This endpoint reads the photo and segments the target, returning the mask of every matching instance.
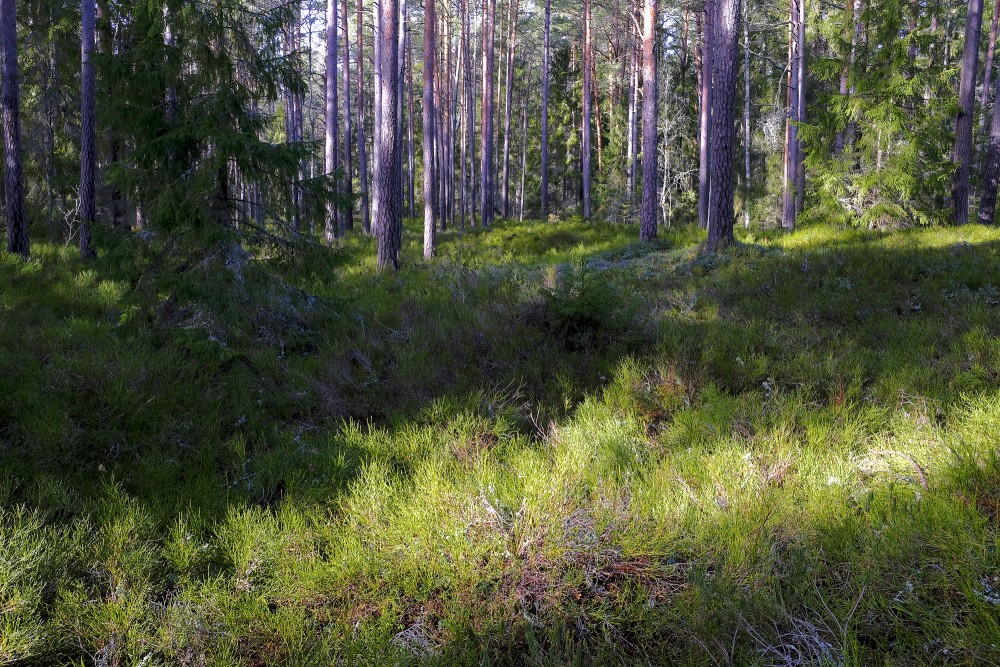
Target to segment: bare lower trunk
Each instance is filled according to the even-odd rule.
[[[548,120],[551,53],[550,43],[551,31],[551,0],[545,0],[543,40],[542,89],[541,132],[541,183],[540,210],[542,219],[547,221],[549,213],[548,192],[549,182],[548,159],[548,145],[549,125]]]
[[[81,155],[80,186],[80,219],[79,242],[80,254],[83,259],[89,259],[95,256],[90,240],[90,225],[96,222],[95,177],[96,148],[95,143],[95,126],[96,80],[94,64],[92,58],[95,45],[95,32],[96,10],[94,0],[83,0],[81,7],[82,15],[81,96]]]
[[[798,140],[799,96],[798,92],[799,74],[798,12],[796,0],[790,0],[787,94],[786,130],[784,152],[783,196],[782,227],[789,230],[794,229],[796,218],[796,194],[798,178]]]
[[[492,224],[494,217],[494,164],[494,103],[495,87],[494,83],[495,59],[495,41],[494,28],[496,9],[496,0],[484,0],[483,35],[482,97],[480,189],[481,226],[488,227]]]
[[[325,104],[325,146],[324,159],[325,173],[328,177],[333,175],[338,168],[339,148],[339,111],[338,88],[339,84],[338,69],[338,0],[327,0]],[[324,235],[327,244],[332,244],[336,236],[343,236],[346,225],[334,202],[328,202],[326,206]],[[334,193],[341,195],[340,177],[334,183]]]
[[[706,230],[710,223],[710,212],[709,205],[711,186],[711,163],[710,140],[713,111],[713,38],[716,0],[705,0],[704,27],[702,41],[699,142],[699,225]]]
[[[640,241],[651,241],[657,237],[656,200],[657,172],[657,65],[655,53],[656,28],[658,21],[658,7],[657,0],[644,0],[643,13],[642,55],[643,81],[642,134],[642,197],[640,231]]]
[[[798,53],[797,83],[796,87],[797,101],[796,107],[798,128],[806,122],[806,102],[805,98],[806,86],[805,76],[806,70],[805,54],[806,50],[806,7],[805,0],[798,0],[798,20],[797,24],[798,36],[797,41]],[[796,153],[796,214],[802,213],[804,205],[805,181],[805,145],[801,132],[797,132]]]
[[[851,22],[848,27],[851,31],[850,49],[841,71],[838,92],[842,100],[847,100],[849,95],[849,76],[854,67],[856,56],[857,43],[859,38],[860,16],[861,3],[856,0],[847,0],[845,15]],[[845,142],[845,130],[839,130],[836,135],[834,143],[834,152],[837,156],[843,153]]]
[[[342,155],[342,167],[344,174],[344,193],[349,203],[348,208],[344,209],[345,225],[347,229],[354,229],[353,188],[353,164],[352,147],[353,139],[351,99],[352,93],[350,71],[350,45],[348,19],[348,5],[347,0],[342,0],[341,9],[341,25],[343,44],[343,97],[344,111],[343,116],[344,128],[343,137],[341,141]]]
[[[591,18],[591,0],[584,0],[584,35],[582,68],[583,74],[582,142],[581,146],[582,156],[582,179],[583,217],[588,220],[591,216],[591,172],[592,150],[592,69],[591,65],[593,45],[592,41]]]
[[[19,103],[19,81],[16,28],[16,0],[0,0],[0,39],[2,43],[2,117],[4,135],[5,167],[4,193],[7,225],[7,248],[9,252],[19,254],[26,259],[29,255],[29,243],[23,201],[24,193],[22,169]]]
[[[749,25],[749,2],[743,4],[744,71],[744,117],[743,121],[744,147],[744,189],[743,193],[744,225],[746,229],[750,229],[750,210],[751,172],[751,145],[752,137],[750,120],[752,99],[751,98],[750,36]]]
[[[627,176],[626,181],[626,196],[628,207],[628,215],[630,218],[634,211],[635,191],[637,176],[637,167],[636,160],[638,152],[637,126],[640,64],[636,49],[631,48],[630,58],[631,62],[629,76],[629,94],[627,118],[626,159]]]
[[[525,196],[527,161],[528,139],[528,101],[527,88],[526,86],[522,97],[522,148],[521,169],[519,191],[519,221],[523,223],[525,215]]]
[[[362,231],[367,234],[372,233],[369,200],[368,162],[366,153],[365,120],[364,71],[363,14],[363,0],[358,0],[356,28],[357,38],[357,98],[356,102],[357,114],[357,135],[359,174],[359,183],[361,199]]]
[[[436,240],[436,221],[435,216],[437,208],[435,199],[436,193],[435,162],[433,158],[435,142],[435,128],[434,79],[436,38],[436,0],[425,0],[424,33],[423,111],[423,125],[424,185],[423,189],[424,199],[424,259],[430,259],[434,256]]]
[[[401,125],[399,115],[399,62],[399,0],[381,0],[378,9],[376,87],[378,129],[374,151],[375,174],[374,179],[374,225],[378,248],[377,265],[380,270],[400,268],[402,202],[400,195],[401,173]]]
[[[980,224],[993,224],[995,219],[995,210],[997,190],[1000,179],[1000,86],[997,86],[997,98],[994,103],[987,159],[983,177],[983,191],[980,201],[978,217]]]
[[[1000,21],[1000,0],[995,0],[984,71],[984,80],[982,88],[981,101],[984,112],[981,118],[981,125],[985,125],[986,118],[987,116],[985,112],[988,108],[992,79],[992,74],[998,30],[998,21]]]
[[[970,165],[971,161],[975,107],[976,72],[978,65],[978,56],[982,17],[983,0],[969,0],[967,20],[965,30],[965,42],[959,89],[959,111],[956,118],[956,127],[953,159],[957,167],[953,181],[952,196],[956,225],[968,223]]]
[[[502,218],[510,218],[510,204],[509,200],[510,182],[511,121],[512,115],[514,72],[514,59],[517,37],[519,17],[518,0],[510,0],[508,24],[506,78],[504,135],[501,195]]]
[[[711,139],[712,181],[710,224],[708,239],[708,250],[713,252],[732,242],[734,218],[733,167],[733,151],[738,48],[737,35],[741,0],[719,0],[715,38],[715,57],[713,61],[713,79],[715,86],[713,105],[713,122]]]

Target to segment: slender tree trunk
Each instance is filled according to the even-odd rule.
[[[699,225],[706,230],[710,223],[710,210],[709,206],[712,174],[710,144],[711,128],[713,120],[713,39],[715,15],[715,3],[720,0],[705,0],[704,28],[702,42],[700,109],[699,144]]]
[[[551,50],[550,44],[551,30],[551,0],[545,0],[543,39],[542,89],[541,130],[541,184],[540,209],[542,221],[547,221],[549,213],[548,191],[549,185],[548,153],[549,133],[549,121],[548,117],[550,88]]]
[[[582,142],[581,146],[582,156],[583,218],[589,220],[591,216],[592,118],[592,70],[591,66],[592,56],[591,0],[584,0],[584,14],[583,18],[584,28],[583,58],[582,65],[583,75]]]
[[[463,127],[461,143],[461,186],[460,227],[464,230],[466,223],[466,216],[468,211],[475,207],[471,204],[469,189],[470,160],[468,154],[474,143],[473,130],[474,109],[473,100],[472,66],[470,56],[470,45],[469,0],[461,0],[461,16],[462,24],[461,39],[462,61],[462,74],[464,93],[463,114]]]
[[[528,98],[527,89],[526,85],[522,95],[522,148],[521,169],[519,191],[519,221],[523,223],[525,215],[525,197],[528,143]]]
[[[510,0],[509,9],[507,45],[505,113],[501,197],[502,216],[506,219],[510,217],[510,204],[509,200],[510,184],[511,119],[512,115],[514,73],[514,59],[519,19],[519,11],[518,0]]]
[[[797,40],[798,50],[797,83],[796,87],[797,101],[796,107],[798,128],[802,126],[806,120],[805,78],[806,68],[805,56],[806,52],[806,5],[805,0],[798,0],[798,20],[797,24],[798,36]],[[796,214],[802,213],[804,205],[805,181],[805,144],[801,133],[797,131],[796,154]]]
[[[784,154],[783,200],[782,227],[788,230],[794,229],[797,209],[796,202],[798,175],[798,122],[799,114],[798,107],[799,99],[798,90],[799,74],[798,14],[796,0],[790,0],[789,25],[789,32],[787,96],[788,109],[786,117],[786,134]]]
[[[654,240],[657,236],[656,197],[657,181],[657,112],[658,96],[657,63],[655,50],[656,32],[658,21],[658,0],[644,0],[643,11],[642,56],[643,77],[642,138],[642,200],[641,209],[640,240],[646,242]]]
[[[711,253],[733,241],[734,210],[733,179],[733,151],[738,48],[738,28],[741,0],[719,0],[715,33],[715,56],[713,60],[713,79],[715,86],[711,143],[712,155],[712,180],[710,224],[707,246]]]
[[[380,0],[378,11],[377,45],[378,61],[376,68],[377,110],[378,130],[374,152],[375,173],[374,178],[374,226],[378,248],[377,265],[380,270],[400,268],[402,202],[400,197],[401,187],[401,124],[399,116],[399,35],[400,27],[399,0]]]
[[[7,251],[28,258],[30,250],[23,202],[24,192],[21,151],[21,138],[19,104],[19,80],[16,25],[16,0],[0,0],[0,38],[2,45],[2,108],[5,156],[5,171],[4,192],[7,227]],[[83,256],[90,256],[89,252]]]
[[[481,224],[484,228],[491,226],[494,218],[494,103],[495,87],[494,83],[495,61],[495,38],[494,29],[496,10],[496,0],[484,0],[483,39],[482,99],[480,191]]]
[[[337,171],[339,154],[339,113],[338,87],[340,82],[338,75],[338,0],[327,0],[326,40],[325,117],[325,173],[329,178]],[[325,242],[332,245],[335,237],[343,236],[346,226],[343,215],[339,212],[334,202],[327,202],[325,214]],[[339,196],[342,191],[339,175],[335,180],[334,191]]]
[[[752,100],[751,93],[749,2],[745,2],[743,6],[744,69],[744,185],[743,200],[745,230],[750,228],[750,203],[751,181],[751,151],[752,133],[750,121]]]
[[[360,198],[362,221],[362,229],[365,234],[372,234],[369,199],[368,163],[366,152],[365,118],[364,72],[363,9],[363,0],[357,0],[356,34],[357,38],[357,98],[356,102],[357,114],[357,134]]]
[[[98,48],[105,59],[110,59],[114,53],[114,35],[110,13],[107,0],[103,0],[97,3],[97,22]],[[112,184],[110,195],[111,214],[112,226],[116,229],[123,230],[129,227],[124,211],[121,192],[117,185]],[[121,143],[118,134],[114,128],[109,128],[107,132],[108,165],[113,165],[119,162],[121,147]],[[112,95],[114,90],[109,86],[105,94]]]
[[[992,225],[995,220],[995,209],[998,184],[1000,180],[1000,84],[997,88],[997,98],[994,102],[987,158],[983,176],[984,184],[979,208],[978,219],[981,224]]]
[[[968,223],[970,165],[971,161],[975,107],[976,72],[978,67],[979,44],[982,20],[983,0],[969,0],[967,20],[965,30],[965,42],[960,79],[959,96],[959,111],[956,118],[956,128],[953,158],[957,168],[953,179],[952,196],[956,225]]]
[[[992,74],[998,31],[998,20],[1000,20],[1000,0],[995,0],[984,71],[984,80],[982,88],[981,101],[981,105],[984,111],[981,117],[981,125],[985,125],[992,81]]]
[[[435,129],[434,78],[436,47],[436,0],[425,0],[424,33],[423,111],[424,199],[424,258],[429,260],[434,257],[436,240],[436,202],[437,184],[435,176],[435,160],[433,159],[435,143]]]
[[[348,21],[348,0],[342,0],[341,7],[341,25],[343,44],[343,89],[344,111],[343,115],[344,131],[341,143],[343,156],[342,161],[342,168],[344,172],[344,193],[349,203],[344,212],[347,229],[354,229],[353,186],[353,160],[352,149],[353,137],[351,100],[352,92],[350,70],[350,37]]]
[[[96,222],[95,180],[96,147],[95,142],[95,126],[96,80],[94,64],[92,58],[95,46],[95,34],[96,8],[94,0],[83,0],[81,6],[82,18],[81,91],[81,142],[80,221],[79,242],[80,254],[83,259],[90,259],[96,256],[90,242],[90,225]]]
[[[634,46],[630,48],[631,54],[631,62],[629,76],[629,94],[627,120],[626,159],[627,178],[626,183],[626,196],[628,208],[628,216],[630,219],[634,212],[635,192],[637,177],[637,167],[636,160],[638,152],[637,122],[639,98],[639,83],[640,65],[637,51]]]

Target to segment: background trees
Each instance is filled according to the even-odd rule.
[[[8,249],[28,254],[27,220],[45,220],[48,233],[76,239],[88,255],[88,224],[194,232],[209,240],[219,232],[280,238],[323,230],[328,241],[352,228],[354,210],[360,210],[362,233],[378,232],[368,213],[396,203],[384,192],[369,205],[376,179],[396,169],[405,199],[422,201],[430,257],[434,234],[455,220],[489,225],[495,216],[588,217],[643,224],[642,237],[652,237],[653,224],[710,223],[715,178],[736,181],[733,209],[748,225],[792,227],[800,220],[821,219],[869,227],[966,221],[970,203],[991,221],[987,109],[993,98],[996,4],[971,1],[850,0],[841,7],[808,0],[761,3],[737,17],[735,76],[744,83],[733,94],[733,154],[744,158],[716,168],[710,143],[721,105],[715,60],[724,41],[719,22],[730,7],[719,0],[662,2],[647,33],[644,4],[633,0],[519,2],[515,0],[429,0],[405,13],[397,2],[397,46],[390,55],[381,53],[383,8],[370,0],[265,4],[235,0],[204,6],[173,1],[155,7],[129,2],[76,6],[61,0],[26,4],[16,25],[4,15],[4,102]],[[384,129],[402,143],[405,126],[410,157],[393,168],[380,161],[400,158],[395,150],[368,160]],[[384,119],[385,63],[394,58],[396,111]],[[20,122],[28,140],[19,145]]]

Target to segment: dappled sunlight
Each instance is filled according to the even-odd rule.
[[[740,245],[715,258],[699,253],[697,232],[682,231],[647,249],[577,222],[549,228],[525,223],[444,238],[441,263],[405,268],[400,278],[369,275],[361,239],[330,253],[336,276],[322,285],[301,267],[282,267],[283,279],[330,301],[302,314],[299,343],[282,349],[239,324],[241,296],[218,307],[198,299],[203,283],[173,285],[211,327],[165,316],[160,288],[131,292],[102,265],[55,274],[0,263],[34,285],[36,308],[1,324],[6,401],[0,408],[5,455],[0,485],[0,556],[8,654],[41,655],[61,645],[100,651],[113,636],[124,655],[261,665],[291,662],[503,664],[534,646],[558,665],[586,652],[593,663],[743,661],[779,646],[846,662],[865,652],[919,655],[934,641],[969,663],[988,655],[997,629],[997,525],[1000,497],[997,317],[1000,231],[917,230],[890,237],[866,232],[847,241],[822,226]],[[285,294],[251,274],[220,289]],[[735,655],[718,647],[717,638],[737,636]],[[488,246],[489,261],[461,260]]]

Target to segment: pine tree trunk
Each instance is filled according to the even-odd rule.
[[[978,219],[981,224],[992,225],[995,220],[995,209],[998,184],[1000,180],[1000,86],[996,86],[997,92],[997,98],[994,102],[987,158],[983,176],[983,191],[980,201]]]
[[[637,50],[633,46],[630,50],[629,94],[627,118],[626,159],[627,178],[626,183],[626,195],[628,210],[627,217],[631,218],[634,212],[635,192],[637,177],[637,157],[638,151],[637,122],[639,98],[639,82],[640,64]]]
[[[787,87],[786,135],[784,150],[783,196],[782,227],[787,230],[794,229],[796,218],[796,195],[798,176],[798,109],[799,97],[797,89],[799,80],[798,35],[798,13],[795,0],[790,0],[789,45],[788,51],[789,57]]]
[[[749,3],[745,2],[743,6],[744,67],[744,126],[743,130],[744,136],[744,190],[743,194],[744,222],[745,229],[750,229],[750,203],[751,181],[751,153],[752,131],[750,122],[752,101],[751,94],[750,30],[749,11]]]
[[[481,225],[485,228],[491,226],[494,218],[494,151],[495,37],[494,30],[496,10],[496,0],[484,0],[484,7],[482,49],[483,53],[482,76],[482,97],[480,188]]]
[[[424,183],[424,259],[430,259],[434,257],[436,240],[436,202],[437,184],[435,176],[435,160],[433,159],[435,143],[435,129],[434,78],[436,47],[436,0],[425,0],[424,33],[423,109],[423,147],[424,163],[423,167]]]
[[[720,0],[705,0],[704,26],[702,42],[699,142],[699,225],[706,230],[710,223],[710,210],[709,206],[711,187],[711,158],[710,145],[711,127],[713,120],[713,64],[715,5]]]
[[[985,125],[989,100],[992,81],[992,74],[998,31],[998,21],[1000,21],[1000,0],[995,0],[986,58],[984,72],[984,80],[982,88],[981,101],[981,105],[984,111],[981,117],[981,125]]]
[[[350,37],[348,21],[348,5],[347,0],[342,0],[341,9],[341,25],[343,44],[343,90],[344,112],[343,116],[344,130],[343,137],[341,141],[342,155],[342,167],[344,174],[344,193],[349,203],[348,208],[344,210],[346,229],[354,229],[353,188],[353,162],[352,147],[353,139],[351,99],[352,93],[350,70]]]
[[[522,96],[522,150],[521,169],[519,191],[519,221],[523,223],[525,216],[525,197],[528,141],[528,101],[527,88],[526,86]]]
[[[953,179],[952,196],[956,224],[962,225],[968,222],[970,165],[971,161],[973,136],[973,122],[975,114],[975,101],[976,79],[982,18],[983,0],[969,0],[968,11],[965,30],[965,42],[959,89],[959,111],[957,115],[953,158],[957,168]]]
[[[656,197],[657,181],[657,116],[658,94],[657,65],[655,47],[658,18],[658,0],[644,0],[643,13],[642,55],[643,81],[642,134],[642,195],[640,233],[640,241],[653,241],[657,236]]]
[[[339,113],[338,87],[340,83],[338,75],[338,0],[327,0],[325,98],[325,148],[324,159],[325,173],[329,178],[338,170],[339,147]],[[346,226],[343,215],[339,212],[334,202],[327,202],[325,213],[325,242],[332,245],[335,237],[343,236]],[[339,177],[333,182],[335,194],[340,195],[342,191]]]
[[[734,221],[733,164],[733,151],[738,48],[738,28],[741,0],[719,0],[714,42],[713,79],[715,86],[713,105],[713,121],[711,139],[712,186],[709,235],[707,244],[709,251],[714,252],[732,242]]]
[[[378,11],[376,50],[377,54],[376,77],[377,124],[378,128],[373,156],[375,165],[373,203],[374,225],[378,248],[377,265],[380,270],[400,268],[402,202],[401,197],[401,124],[399,116],[399,33],[400,29],[399,0],[380,0]]]
[[[470,39],[469,10],[469,0],[462,0],[461,11],[462,28],[461,32],[462,72],[464,95],[462,118],[463,125],[460,151],[461,165],[461,202],[459,212],[460,228],[465,229],[467,211],[474,207],[470,206],[469,185],[470,162],[468,153],[473,144],[473,125],[474,112],[472,102],[472,91],[473,87],[471,77],[472,72],[469,43]]]
[[[592,56],[591,0],[584,0],[584,34],[582,72],[583,76],[582,141],[581,145],[582,159],[583,215],[585,220],[589,220],[591,216],[592,120],[592,82],[591,78],[592,70],[591,66]]]
[[[514,60],[519,18],[518,0],[510,0],[509,7],[506,76],[504,138],[503,155],[501,197],[502,217],[506,219],[510,217],[509,193],[510,189],[510,166],[511,132],[514,74]]]
[[[7,250],[27,258],[30,250],[23,202],[24,192],[21,151],[21,138],[19,104],[19,81],[16,24],[16,0],[0,0],[0,39],[2,43],[2,105],[5,157],[5,171],[4,192],[7,227]]]
[[[369,199],[368,167],[365,130],[364,61],[363,20],[363,0],[357,0],[357,18],[356,22],[357,44],[357,97],[356,101],[357,115],[357,139],[360,197],[362,221],[362,229],[365,234],[372,234]]]
[[[798,32],[797,45],[798,66],[796,71],[798,79],[796,87],[797,101],[796,107],[798,128],[806,122],[805,76],[806,70],[805,54],[806,50],[806,7],[805,0],[798,0],[798,15],[797,28]],[[796,215],[802,212],[804,205],[805,181],[805,145],[801,132],[796,132],[797,140],[795,145],[796,153]]]
[[[80,223],[79,242],[80,254],[83,259],[92,259],[95,255],[90,239],[90,225],[96,222],[95,180],[96,153],[95,130],[96,79],[94,63],[92,59],[95,46],[95,34],[96,8],[94,0],[83,0],[81,6],[82,18],[81,89],[81,156],[80,187]]]
[[[551,33],[551,0],[545,0],[543,42],[542,87],[541,132],[541,184],[540,211],[542,220],[547,222],[549,213],[549,203],[548,199],[549,177],[548,161],[549,126],[548,112],[549,108],[551,51],[550,43]]]

